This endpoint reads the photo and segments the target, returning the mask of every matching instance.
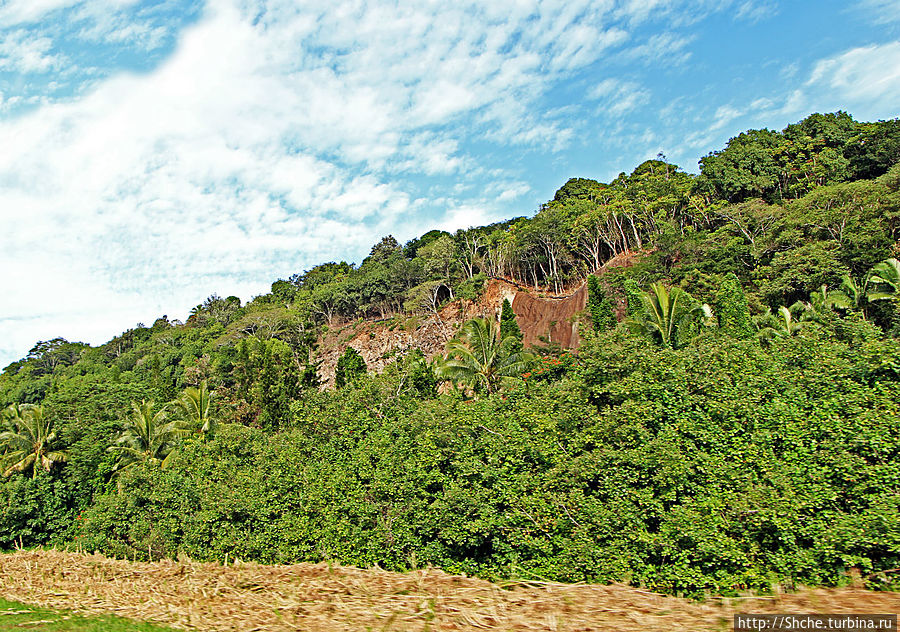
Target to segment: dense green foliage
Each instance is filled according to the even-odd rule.
[[[717,319],[719,328],[726,333],[738,338],[748,338],[753,336],[753,329],[747,300],[737,276],[729,272],[724,278],[715,299]]]
[[[523,339],[523,334],[518,324],[509,299],[504,298],[501,306],[500,315],[500,321],[499,338],[502,340],[509,337],[515,338],[521,343]]]
[[[534,216],[450,233],[435,230],[401,245],[391,236],[380,239],[360,265],[328,262],[274,284],[248,304],[212,295],[182,323],[163,317],[94,347],[58,338],[42,342],[0,374],[0,458],[0,547],[55,542],[139,558],[187,554],[196,559],[328,560],[401,569],[427,564],[488,576],[536,576],[561,580],[627,581],[670,592],[765,590],[773,583],[842,584],[857,572],[872,586],[891,586],[900,562],[900,305],[900,165],[896,164],[900,130],[897,120],[863,124],[840,113],[812,116],[779,132],[751,129],[704,159],[696,177],[661,159],[647,161],[608,184],[582,178],[569,180]],[[320,388],[320,335],[356,327],[359,318],[416,323],[436,318],[447,300],[474,301],[491,276],[557,295],[586,280],[591,323],[576,354],[548,345],[526,351],[510,304],[449,332],[445,355],[429,362],[420,350],[397,347],[384,352],[385,371],[370,375],[361,355],[349,346],[337,363],[334,390]],[[617,322],[615,305],[625,306],[624,322]]]
[[[339,359],[336,366],[335,379],[335,383],[336,387],[340,388],[352,382],[365,375],[367,370],[366,364],[364,360],[357,350],[352,347],[348,347]]]
[[[603,287],[598,277],[592,274],[587,277],[587,286],[588,294],[586,303],[593,327],[598,330],[606,330],[614,328],[617,323],[614,304]]]
[[[452,397],[425,400],[395,395],[396,374],[368,380],[353,389],[322,393],[293,407],[293,429],[274,435],[243,426],[228,425],[211,441],[189,443],[170,469],[146,468],[127,479],[123,493],[105,495],[85,514],[77,532],[84,546],[128,556],[175,556],[180,550],[197,559],[223,559],[225,555],[271,562],[328,559],[400,569],[428,563],[467,573],[552,577],[564,580],[616,581],[624,579],[663,590],[720,591],[768,587],[771,582],[830,584],[844,582],[851,566],[867,575],[896,567],[900,559],[897,460],[900,455],[900,346],[896,341],[870,340],[858,348],[821,328],[764,349],[754,342],[707,336],[680,350],[663,351],[618,331],[591,339],[580,352],[578,370],[565,380],[468,401]]]

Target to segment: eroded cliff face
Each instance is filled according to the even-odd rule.
[[[581,344],[576,316],[586,308],[587,288],[584,283],[571,295],[560,297],[539,297],[523,291],[517,291],[511,302],[519,326],[523,333],[526,348],[533,344],[558,343],[564,348],[575,349]]]
[[[484,291],[477,301],[455,300],[435,314],[400,316],[383,321],[357,321],[332,325],[319,341],[320,379],[327,387],[332,387],[337,360],[348,346],[355,348],[362,356],[370,371],[380,372],[400,355],[418,348],[430,359],[443,353],[446,343],[466,320],[476,317],[498,318],[504,299],[509,299],[523,335],[526,348],[534,344],[559,343],[563,348],[575,349],[580,343],[576,315],[585,309],[587,296],[586,285],[582,285],[569,296],[543,296],[499,279],[491,279],[486,283]]]

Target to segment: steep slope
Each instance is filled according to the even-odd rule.
[[[338,359],[347,347],[351,346],[361,354],[370,371],[380,372],[398,356],[418,348],[430,359],[443,353],[445,345],[464,321],[477,317],[487,317],[497,319],[504,299],[509,299],[524,337],[524,345],[541,344],[543,340],[558,343],[564,348],[575,349],[580,342],[576,314],[585,308],[587,293],[584,283],[572,293],[564,296],[540,295],[501,279],[489,279],[485,285],[484,291],[476,301],[454,300],[434,314],[399,317],[381,321],[356,321],[332,326],[319,340],[320,379],[329,386],[333,385],[335,369]]]
[[[419,348],[429,360],[442,354],[446,343],[466,320],[477,317],[498,318],[504,298],[509,300],[522,333],[525,347],[556,342],[564,349],[577,349],[580,344],[578,314],[586,309],[587,289],[585,281],[566,294],[556,295],[534,290],[503,279],[491,278],[485,284],[484,290],[476,301],[456,300],[447,304],[436,313],[405,317],[400,316],[382,321],[357,321],[334,325],[318,340],[319,376],[324,385],[332,388],[337,360],[348,346],[357,350],[366,362],[369,371],[380,372],[398,356]],[[602,276],[612,269],[630,267],[650,251],[623,252],[608,261],[596,274]],[[624,305],[619,305],[620,319],[624,311]]]

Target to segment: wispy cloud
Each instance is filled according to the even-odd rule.
[[[601,102],[598,110],[607,116],[619,117],[649,102],[651,93],[635,82],[613,78],[608,78],[601,81],[588,91],[587,98]]]
[[[35,22],[56,11],[78,4],[82,0],[8,0],[0,6],[0,24],[10,27]]]
[[[869,103],[900,103],[900,41],[855,48],[834,57],[821,60],[816,64],[806,85],[807,88],[827,88],[848,102],[861,101]]]
[[[777,3],[771,0],[746,0],[739,5],[735,12],[735,20],[743,20],[754,23],[773,17],[778,14],[778,8]]]
[[[59,66],[62,60],[60,56],[51,52],[53,45],[52,39],[45,37],[35,37],[26,30],[18,30],[6,33],[0,43],[0,70],[22,73],[45,73]]]
[[[854,12],[861,16],[868,18],[872,22],[877,23],[888,23],[900,21],[900,0],[858,0],[854,8]]]
[[[668,32],[651,35],[645,42],[631,48],[626,54],[628,58],[650,64],[662,64],[666,66],[672,66],[682,64],[690,58],[691,52],[686,49],[694,38],[690,36],[679,35],[675,33]]]

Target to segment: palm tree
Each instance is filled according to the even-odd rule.
[[[199,387],[190,387],[186,389],[179,400],[175,402],[183,416],[186,426],[185,430],[192,433],[205,435],[213,431],[217,423],[215,418],[210,415],[211,403],[214,392],[209,392],[207,380],[203,380]]]
[[[775,314],[769,309],[764,313],[754,318],[754,322],[757,326],[758,330],[757,336],[763,341],[770,342],[775,339],[789,337],[794,335],[802,329],[803,323],[795,317],[793,312],[785,306],[780,306]],[[798,302],[793,307],[795,312],[799,309],[806,309],[805,305]]]
[[[14,472],[24,472],[31,470],[34,479],[40,467],[49,472],[53,464],[67,461],[67,453],[56,445],[57,436],[52,427],[52,420],[44,414],[43,407],[29,404],[24,405],[12,404],[2,411],[3,420],[3,430],[0,434],[0,445],[3,449],[3,454],[0,460],[3,476],[8,477]]]
[[[866,308],[868,301],[872,299],[873,293],[871,289],[871,273],[858,282],[849,275],[844,275],[841,280],[840,289],[828,292],[826,286],[822,286],[821,292],[825,297],[824,304],[829,307],[833,307],[843,310],[858,311],[866,320]]]
[[[476,389],[483,388],[488,394],[492,393],[503,384],[521,376],[529,367],[534,358],[531,354],[521,350],[521,344],[517,337],[511,335],[499,341],[498,327],[493,321],[485,318],[476,318],[465,322],[460,331],[447,345],[447,356],[436,364],[436,374],[440,378],[471,386]]]
[[[869,300],[900,300],[900,261],[895,258],[889,258],[873,266],[870,272],[870,283],[875,285],[876,291],[870,293]]]
[[[651,283],[649,292],[641,292],[640,297],[640,308],[635,315],[627,320],[626,324],[631,330],[654,338],[664,347],[677,348],[685,344],[690,337],[695,334],[699,324],[713,315],[709,305],[699,303],[689,293],[678,287],[669,290],[661,283]]]
[[[132,402],[132,412],[127,421],[125,428],[114,445],[107,449],[111,452],[115,452],[121,455],[113,471],[120,472],[139,463],[157,463],[164,467],[175,453],[176,441],[185,433],[183,423],[178,421],[168,421],[165,409],[155,410],[155,402],[142,399],[140,403]]]

